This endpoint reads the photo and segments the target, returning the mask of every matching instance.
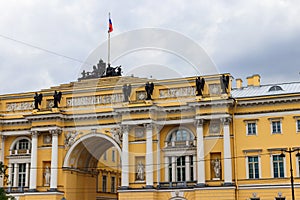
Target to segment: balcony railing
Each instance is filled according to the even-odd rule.
[[[158,186],[159,189],[163,189],[178,188],[194,188],[196,184],[196,181],[185,181],[183,182],[160,182]]]
[[[18,149],[16,150],[10,150],[10,155],[27,155],[31,154],[31,150],[29,149]]]
[[[7,193],[23,193],[28,191],[29,189],[29,187],[6,187],[4,188]]]
[[[165,147],[187,147],[194,146],[196,145],[196,141],[194,140],[189,140],[185,141],[165,141]]]

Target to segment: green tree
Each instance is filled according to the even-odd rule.
[[[4,163],[0,161],[0,175],[1,179],[2,177],[4,178],[4,182],[6,183],[8,179],[8,176],[6,172],[8,167],[7,166],[3,164]],[[15,200],[15,198],[11,196],[7,195],[6,190],[5,192],[4,188],[1,187],[0,190],[0,200]]]

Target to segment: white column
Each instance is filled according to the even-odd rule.
[[[195,121],[197,137],[197,161],[196,159],[197,167],[197,185],[200,186],[205,186],[205,166],[204,153],[204,149],[203,130],[203,120],[201,119]]]
[[[13,187],[18,187],[17,180],[18,182],[18,163],[14,163],[14,176]]]
[[[37,131],[33,131],[32,133],[31,150],[31,160],[30,175],[30,179],[29,190],[32,191],[36,191],[36,187],[37,169],[37,145],[38,133]]]
[[[157,158],[156,162],[157,178],[157,183],[158,185],[161,180],[161,173],[160,168],[161,170],[160,159],[160,155],[161,157],[160,150],[161,152],[160,147],[160,135],[158,127],[156,126],[157,142]]]
[[[165,176],[165,182],[169,182],[169,157],[165,156],[164,158],[164,162],[165,168],[164,166]]]
[[[129,147],[128,146],[128,142],[129,126],[126,125],[121,127],[122,129],[123,136],[122,141],[122,171],[121,184],[121,188],[125,189],[129,187],[129,156],[128,151]]]
[[[176,157],[172,156],[172,182],[176,182]]]
[[[190,181],[190,172],[191,174],[190,169],[190,159],[189,155],[186,155],[185,158],[185,162],[186,174],[184,175],[186,175],[185,179],[186,181]]]
[[[51,130],[50,132],[52,135],[52,144],[51,161],[51,170],[50,187],[50,191],[57,191],[57,185],[58,167],[58,136],[61,131],[62,130]]]
[[[153,130],[152,124],[145,124],[146,132],[146,187],[151,188],[153,187],[153,165],[154,167],[153,158],[153,135],[152,128]]]
[[[232,183],[232,168],[231,151],[230,136],[230,132],[229,127],[230,119],[228,118],[223,118],[221,120],[223,124],[223,132],[224,151],[224,185],[228,184],[231,185]]]
[[[5,142],[6,136],[3,136],[2,134],[1,139],[1,146],[0,159],[0,163],[1,161],[4,166],[4,158],[5,146]],[[3,187],[3,180],[4,182],[3,176],[0,176],[0,187]]]
[[[190,181],[192,181],[196,180],[197,174],[196,165],[197,167],[196,162],[196,157],[194,154],[193,159],[193,164],[192,162],[193,166],[193,180]]]
[[[25,177],[26,175],[25,180],[25,187],[28,187],[29,179],[29,169],[30,163],[26,163],[26,173]]]

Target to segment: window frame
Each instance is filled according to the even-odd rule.
[[[104,175],[102,177],[102,192],[107,192],[107,177],[108,176]]]
[[[175,166],[176,171],[175,176],[176,174],[176,182],[185,182],[186,180],[186,163],[185,156],[178,156],[180,157],[176,157],[176,168]],[[181,165],[178,165],[179,164]]]
[[[296,132],[299,133],[300,133],[300,119],[296,119]]]
[[[246,135],[249,136],[253,136],[258,134],[257,127],[257,122],[255,121],[247,121],[246,124]],[[251,130],[251,134],[249,131],[249,125],[252,124],[253,125],[254,123],[254,128],[252,125],[250,129]],[[253,133],[253,128],[255,131],[255,133]]]
[[[270,124],[270,131],[271,135],[283,134],[283,126],[282,122],[283,118],[281,117],[278,117],[274,118],[269,118]],[[274,127],[273,125],[274,123],[280,123],[279,124],[279,128],[278,127],[277,125],[278,125],[278,124],[276,125],[276,128],[277,129],[281,129],[280,130],[274,130],[275,125]]]
[[[285,178],[286,176],[286,162],[285,157],[280,157],[280,154],[274,154],[272,155],[271,156],[271,170],[272,176],[273,178]],[[277,156],[279,157],[277,158],[282,158],[283,168],[283,176],[281,177],[280,174],[280,167],[278,167],[279,173],[278,172],[279,176],[277,177],[275,177],[274,164],[274,157]],[[277,162],[278,164],[280,163],[278,162]]]
[[[246,169],[247,179],[253,180],[258,179],[262,178],[261,177],[261,160],[259,155],[248,155],[246,158]],[[250,165],[249,161],[249,157],[257,157],[258,171],[258,177],[256,178],[255,168],[254,166],[254,171],[253,173],[254,177],[252,178],[250,178],[250,174],[249,163]],[[255,163],[251,162],[254,163],[251,165],[255,165]]]

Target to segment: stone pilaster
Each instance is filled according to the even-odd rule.
[[[195,121],[195,122],[197,137],[197,161],[196,159],[197,167],[197,184],[200,188],[201,187],[205,186],[205,167],[204,152],[204,148],[203,129],[203,125],[204,121],[203,119],[199,119]]]
[[[31,151],[31,159],[30,174],[30,178],[29,191],[36,191],[36,187],[37,171],[37,148],[38,136],[38,132],[36,131],[32,131]]]
[[[129,126],[127,125],[122,125],[121,128],[123,136],[122,145],[122,174],[121,185],[121,189],[128,189],[129,187],[129,152],[128,154],[129,146],[128,148],[129,142],[128,138],[129,130]]]
[[[230,131],[229,127],[231,119],[229,118],[222,118],[221,121],[223,125],[223,136],[224,148],[223,153],[224,151],[224,185],[232,185],[232,163],[231,150],[230,135]]]
[[[153,125],[151,124],[145,124],[146,132],[146,188],[153,188],[153,165],[154,167],[153,158]]]
[[[50,191],[57,191],[57,185],[58,167],[58,136],[61,132],[61,130],[57,129],[55,130],[51,130],[50,132],[52,136],[52,146],[51,163],[51,172],[50,187]]]

